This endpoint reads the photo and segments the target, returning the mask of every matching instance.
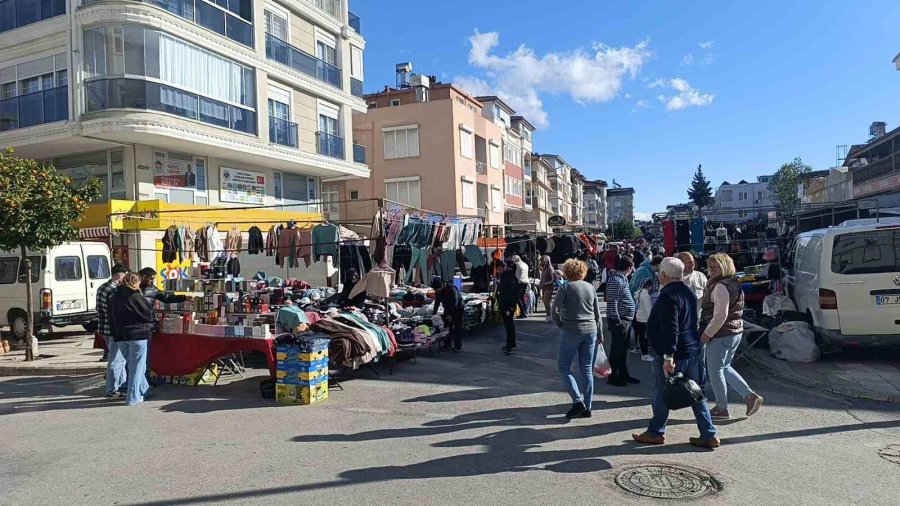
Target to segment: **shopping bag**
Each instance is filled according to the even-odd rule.
[[[593,369],[594,376],[600,378],[605,378],[611,374],[611,369],[608,358],[601,343],[597,342],[598,347],[594,364]]]

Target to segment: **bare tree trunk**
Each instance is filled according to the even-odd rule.
[[[25,245],[20,245],[21,256],[25,266],[26,288],[26,317],[27,325],[25,341],[25,349],[26,361],[34,361],[34,351],[32,346],[34,329],[34,314],[32,294],[32,261],[27,257]]]

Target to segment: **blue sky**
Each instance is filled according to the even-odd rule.
[[[367,38],[365,88],[368,93],[394,83],[394,63],[412,61],[415,72],[436,75],[442,80],[465,84],[475,94],[491,91],[503,95],[542,129],[535,135],[535,151],[558,153],[587,176],[636,188],[636,212],[646,213],[664,210],[667,204],[687,201],[686,188],[699,162],[714,186],[772,172],[797,155],[819,170],[835,165],[835,145],[865,142],[871,121],[886,121],[890,130],[900,125],[900,74],[890,61],[900,52],[900,3],[895,0],[848,1],[844,0],[727,2],[702,0],[679,2],[660,0],[481,1],[458,0],[444,4],[405,0],[351,0],[351,10],[361,16],[363,35]]]

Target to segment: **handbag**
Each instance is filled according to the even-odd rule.
[[[666,385],[663,392],[663,399],[669,410],[676,410],[694,406],[703,401],[703,394],[698,384],[694,381],[688,378],[684,377],[682,373],[676,373],[666,378]]]

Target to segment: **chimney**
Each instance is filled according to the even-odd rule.
[[[881,121],[876,121],[871,124],[869,129],[869,133],[870,137],[869,142],[871,142],[885,135],[886,131],[886,123]]]

